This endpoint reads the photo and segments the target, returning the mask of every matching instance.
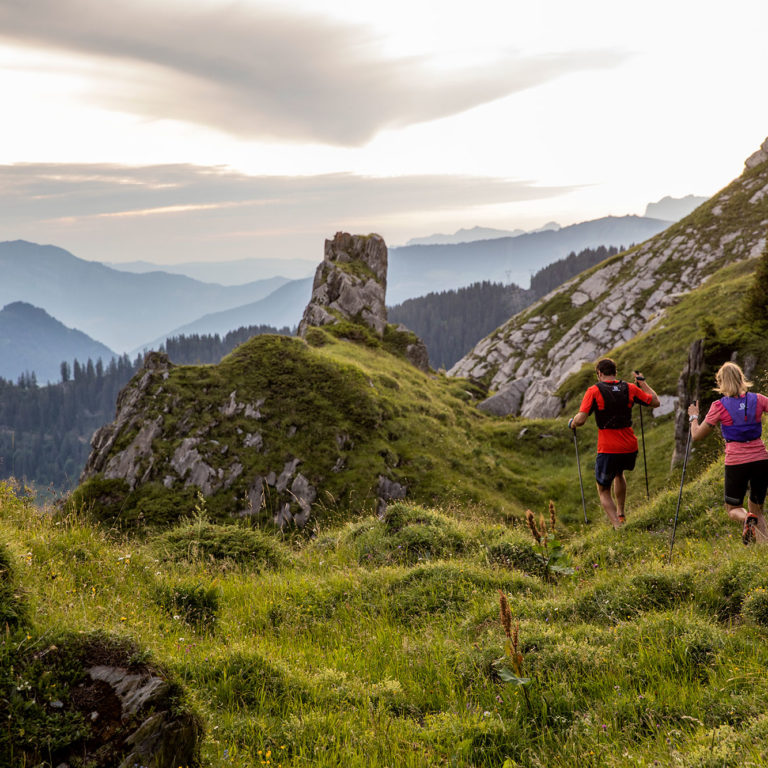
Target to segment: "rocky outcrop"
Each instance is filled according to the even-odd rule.
[[[559,415],[563,405],[556,393],[565,380],[584,365],[662,322],[667,309],[677,303],[684,294],[700,286],[718,266],[760,256],[765,246],[768,215],[768,168],[759,152],[747,162],[751,169],[699,209],[705,213],[694,214],[630,251],[620,254],[557,288],[484,339],[449,371],[450,375],[480,380],[499,393],[516,393],[489,404],[503,414],[502,399],[509,403],[509,413],[526,417],[550,417]],[[767,152],[768,139],[760,152]]]
[[[766,139],[758,150],[749,157],[745,162],[745,166],[747,169],[751,169],[760,165],[768,160],[768,137]]]
[[[379,476],[377,490],[377,513],[381,518],[386,512],[389,501],[404,500],[407,495],[407,487],[404,485],[383,476]]]
[[[384,451],[361,473],[349,452],[371,438],[372,428],[382,419],[383,407],[370,392],[377,386],[369,376],[349,366],[341,366],[315,351],[334,333],[307,334],[310,327],[339,325],[335,333],[404,358],[425,372],[429,370],[426,346],[408,329],[387,324],[385,299],[387,264],[387,247],[379,235],[359,236],[339,233],[325,244],[325,257],[317,272],[312,298],[299,329],[307,342],[288,337],[262,336],[252,339],[215,366],[196,369],[186,366],[173,367],[165,355],[153,352],[119,397],[115,421],[99,430],[92,440],[93,449],[81,477],[81,484],[93,479],[91,505],[100,507],[106,519],[153,524],[149,517],[172,519],[177,508],[181,514],[198,492],[206,498],[207,510],[216,517],[252,518],[282,527],[306,525],[319,496],[335,500],[331,487],[345,497],[354,490],[359,496],[385,500],[402,498],[406,487],[381,487],[377,477],[394,469],[395,464]],[[143,493],[170,500],[156,514],[153,505],[140,499]]]
[[[132,488],[145,477],[151,467],[151,443],[158,434],[159,426],[156,420],[147,421],[142,404],[145,394],[154,383],[167,379],[173,366],[167,356],[160,352],[151,352],[145,358],[143,367],[128,386],[122,390],[117,400],[115,420],[99,429],[91,440],[92,450],[81,475],[80,481],[99,473],[108,478],[124,478]],[[135,432],[135,436],[128,446],[116,453],[114,449],[118,438],[128,432]]]
[[[346,321],[369,328],[381,339],[389,332],[387,349],[395,349],[416,367],[425,372],[429,370],[428,349],[421,339],[403,325],[398,325],[395,329],[387,324],[386,290],[388,259],[386,243],[378,234],[364,236],[338,232],[333,239],[325,241],[324,261],[317,268],[311,298],[298,329],[298,336],[305,338],[310,328],[334,325]]]
[[[361,236],[338,232],[333,239],[325,241],[324,261],[318,266],[314,279],[312,296],[298,328],[298,336],[305,337],[308,327],[334,324],[342,320],[350,320],[367,326],[382,337],[387,324],[387,317],[385,300],[388,258],[386,245],[380,235]]]

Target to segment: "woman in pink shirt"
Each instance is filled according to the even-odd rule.
[[[725,442],[725,504],[729,516],[743,524],[742,538],[745,544],[757,540],[761,542],[768,542],[768,532],[763,512],[763,506],[768,486],[768,453],[761,437],[762,423],[762,414],[768,412],[768,396],[747,391],[753,384],[745,379],[742,369],[734,363],[725,362],[717,372],[715,391],[724,396],[713,402],[703,422],[698,424],[699,410],[698,401],[688,407],[691,435],[694,441],[704,438],[719,424]],[[742,506],[748,486],[750,491],[747,510]]]

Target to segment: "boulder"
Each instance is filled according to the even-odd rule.
[[[385,514],[387,507],[389,501],[402,500],[406,498],[407,494],[407,487],[382,475],[378,477],[377,498],[377,512],[380,518]]]
[[[518,415],[520,412],[524,396],[527,389],[531,382],[531,377],[524,377],[514,381],[492,396],[478,404],[479,409],[496,416]]]
[[[768,137],[766,139],[758,150],[749,157],[745,162],[746,169],[751,169],[759,165],[768,160]]]
[[[556,389],[556,383],[550,379],[544,378],[534,380],[525,392],[524,399],[520,414],[523,418],[553,418],[559,415],[563,405],[562,400],[554,394]]]

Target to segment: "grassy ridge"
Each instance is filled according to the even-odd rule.
[[[211,524],[199,503],[196,517],[164,536],[143,541],[112,536],[80,515],[43,515],[3,487],[0,532],[32,619],[23,630],[9,628],[3,645],[42,645],[63,626],[74,632],[103,631],[136,644],[178,678],[206,723],[203,766],[431,766],[714,765],[766,763],[767,695],[768,552],[744,548],[721,508],[721,467],[716,464],[686,486],[673,565],[666,565],[670,527],[678,494],[672,485],[643,504],[636,483],[628,526],[615,534],[590,505],[590,526],[573,523],[560,534],[575,574],[552,582],[542,578],[530,532],[476,508],[427,508],[398,503],[382,521],[372,516],[324,528],[312,541],[252,538],[253,531]],[[504,657],[505,635],[499,620],[499,589],[508,597],[519,632],[524,674],[532,680],[525,692],[501,681],[496,660]]]
[[[168,489],[162,482],[170,459],[183,438],[211,426],[199,447],[213,468],[227,474],[236,463],[243,469],[232,485],[206,499],[209,518],[222,523],[248,505],[245,496],[253,476],[280,472],[292,457],[300,458],[299,470],[321,489],[308,527],[310,531],[374,510],[378,476],[386,476],[408,487],[408,498],[425,505],[452,504],[458,509],[480,505],[498,520],[520,519],[527,506],[546,504],[551,495],[562,500],[562,513],[567,521],[578,519],[580,506],[573,441],[565,420],[500,419],[480,412],[475,406],[481,394],[469,381],[421,372],[400,357],[312,329],[315,337],[322,335],[322,346],[311,347],[296,339],[261,336],[243,345],[218,366],[174,366],[167,379],[159,377],[145,396],[144,421],[162,420],[163,433],[152,442],[153,462],[149,479],[130,492],[125,481],[96,479],[85,482],[73,495],[73,509],[88,505],[103,522],[130,530],[142,524],[163,528],[188,515],[196,503],[195,491],[178,481]],[[261,403],[258,422],[242,414],[223,419],[220,410],[236,390],[238,402]],[[592,426],[578,433],[586,478],[594,449],[596,432]],[[265,523],[283,497],[268,487],[263,511],[252,522]],[[665,483],[669,451],[659,439],[659,450],[667,454],[653,473],[652,483]],[[263,449],[243,449],[244,435],[257,431],[263,436]],[[117,448],[126,448],[138,427],[118,438]],[[655,430],[656,422],[648,416],[648,431]]]

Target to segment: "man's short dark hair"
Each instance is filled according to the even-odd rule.
[[[615,376],[617,371],[615,362],[609,358],[603,358],[598,361],[596,365],[596,371],[601,374],[607,376]]]

